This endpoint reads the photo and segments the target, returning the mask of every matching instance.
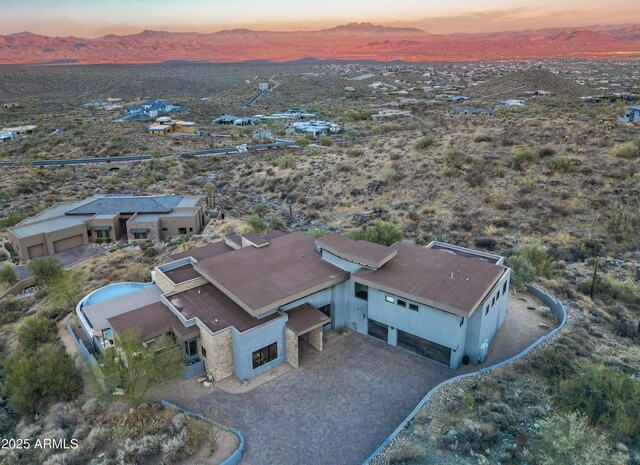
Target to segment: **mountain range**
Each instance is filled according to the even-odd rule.
[[[92,39],[73,37],[52,37],[23,32],[0,37],[0,64],[67,63],[89,64],[104,63],[159,63],[173,61],[238,62],[256,60],[283,62],[307,59],[330,60],[366,60],[385,61],[400,60],[409,62],[436,61],[513,60],[535,58],[640,58],[640,25],[635,24],[485,33],[433,34],[417,28],[387,27],[365,23],[351,23],[333,28],[314,31],[275,32],[244,29],[225,30],[213,33],[146,31],[129,35],[109,35]]]

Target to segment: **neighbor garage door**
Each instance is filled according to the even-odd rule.
[[[448,366],[450,363],[451,349],[431,341],[429,341],[418,336],[399,330],[398,331],[398,346],[410,351]]]
[[[54,253],[60,252],[75,247],[83,245],[83,235],[78,235],[74,236],[68,238],[53,242]]]
[[[30,259],[44,255],[45,251],[44,246],[44,244],[39,244],[37,245],[31,246],[27,248],[28,255]]]

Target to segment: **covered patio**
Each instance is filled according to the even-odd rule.
[[[287,311],[288,319],[285,326],[286,352],[286,356],[287,362],[297,369],[299,365],[299,338],[301,337],[318,351],[323,351],[323,342],[322,327],[327,324],[331,323],[331,318],[308,303],[306,303]]]

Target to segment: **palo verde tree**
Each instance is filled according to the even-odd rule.
[[[386,222],[378,219],[373,225],[366,225],[360,228],[349,231],[346,235],[353,240],[364,240],[387,246],[390,246],[395,243],[402,240],[404,236],[402,232],[392,223]]]
[[[184,363],[182,352],[172,339],[167,337],[158,338],[152,342],[144,343],[141,338],[138,330],[129,330],[114,337],[115,349],[110,349],[102,359],[105,375],[109,376],[118,374],[126,398],[135,405],[142,403],[149,389],[167,380],[181,376],[184,369]]]

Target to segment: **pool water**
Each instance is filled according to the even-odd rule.
[[[124,283],[120,283],[112,284],[97,290],[88,296],[82,305],[87,306],[92,305],[130,293],[155,285],[152,283],[140,283],[126,282]]]

